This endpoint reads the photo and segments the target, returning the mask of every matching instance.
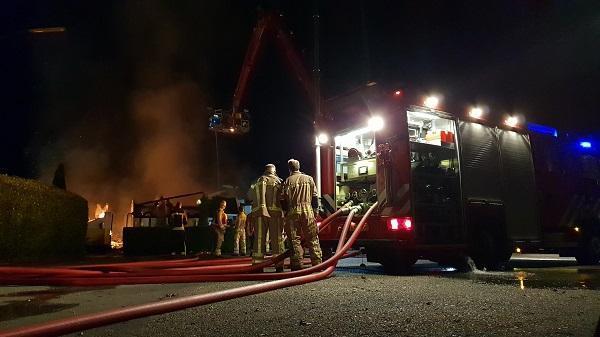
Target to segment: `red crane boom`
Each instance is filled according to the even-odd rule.
[[[243,106],[245,103],[251,78],[255,72],[257,63],[263,49],[267,43],[267,39],[273,39],[276,46],[282,54],[284,60],[291,73],[299,83],[304,93],[314,108],[321,102],[315,102],[315,90],[310,73],[305,66],[300,55],[294,45],[291,34],[284,26],[281,14],[274,12],[267,12],[260,17],[253,31],[243,63],[234,93],[231,114],[227,121],[233,121],[232,125],[221,126],[220,128],[226,130],[237,130],[237,126],[236,119],[241,119],[245,112]],[[315,121],[319,116],[314,116]]]

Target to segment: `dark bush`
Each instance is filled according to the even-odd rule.
[[[34,261],[49,260],[59,257],[75,258],[81,256],[84,252],[84,247],[88,213],[86,200],[78,195],[50,186],[45,185],[37,181],[0,175],[0,261]]]

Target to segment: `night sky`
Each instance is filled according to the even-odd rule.
[[[174,126],[173,133],[185,137],[183,155],[173,156],[176,168],[190,157],[192,177],[203,189],[214,184],[215,158],[214,136],[207,130],[207,106],[228,108],[259,6],[281,10],[309,70],[312,65],[312,1],[280,1],[14,1],[0,4],[1,81],[2,87],[0,173],[39,178],[68,157],[71,149],[100,151],[102,176],[136,176],[138,149],[164,125]],[[356,1],[324,1],[320,1],[322,91],[324,98],[347,91],[371,80],[388,87],[399,86],[443,94],[443,109],[460,115],[472,104],[486,104],[493,113],[522,113],[530,121],[555,126],[562,130],[597,131],[600,124],[600,87],[600,1]],[[224,183],[243,186],[260,173],[263,165],[274,161],[282,171],[288,158],[295,157],[307,163],[306,171],[312,172],[312,109],[272,45],[265,50],[248,93],[247,107],[252,115],[252,130],[248,135],[219,138]],[[66,33],[36,35],[25,32],[30,27],[65,26]],[[150,116],[134,113],[149,106],[159,112]],[[161,115],[161,107],[173,107],[174,115]],[[99,169],[84,172],[92,181]],[[94,154],[75,161],[93,162]]]

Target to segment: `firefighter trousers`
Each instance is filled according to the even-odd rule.
[[[234,254],[239,254],[246,255],[246,232],[245,228],[238,228],[235,233],[234,240]]]
[[[307,247],[309,248],[311,263],[314,267],[322,262],[322,249],[321,251],[318,235],[318,231],[314,216],[305,214],[291,214],[286,217],[286,233],[291,246],[292,254],[290,258],[290,264],[292,269],[301,269],[302,265],[302,260],[304,252],[302,246],[300,232],[304,239]]]
[[[273,217],[257,216],[255,224],[255,236],[252,254],[253,264],[255,264],[263,262],[266,251],[266,245],[267,231],[269,232],[270,246],[273,257],[274,256],[281,254],[283,251],[282,230],[283,232],[283,217],[271,216]],[[283,268],[283,261],[282,261],[276,265],[276,268]]]
[[[220,228],[216,226],[215,228],[216,238],[216,243],[214,253],[215,256],[221,256],[221,248],[224,240],[225,232],[225,228]]]

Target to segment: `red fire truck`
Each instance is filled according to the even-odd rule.
[[[233,98],[231,116],[240,115],[251,77],[266,38],[272,38],[301,87],[315,108],[315,124],[321,133],[316,136],[316,178],[323,208],[330,214],[350,200],[365,206],[378,200],[380,207],[368,221],[358,244],[366,248],[368,260],[380,262],[391,271],[401,270],[422,258],[464,267],[469,255],[478,266],[493,269],[502,268],[515,250],[530,251],[542,249],[576,256],[581,263],[597,263],[600,257],[600,187],[599,156],[591,141],[568,137],[551,128],[526,123],[515,116],[499,116],[495,119],[478,108],[463,118],[437,109],[438,99],[430,96],[425,103],[419,95],[411,95],[401,90],[387,91],[372,83],[355,91],[323,101],[319,94],[318,79],[313,83],[278,13],[271,12],[262,14],[253,32]],[[336,245],[340,226],[345,219],[341,218],[319,234],[324,247]],[[231,124],[212,129],[235,133],[238,126]],[[313,72],[318,76],[318,64]]]
[[[575,256],[580,263],[593,264],[600,260],[600,158],[592,141],[560,134],[553,128],[526,123],[517,116],[499,116],[495,118],[479,109],[474,109],[463,118],[437,109],[438,99],[430,96],[422,103],[401,91],[385,92],[370,84],[362,90],[327,101],[328,122],[320,124],[322,132],[316,138],[317,182],[320,186],[322,206],[331,213],[350,200],[367,205],[377,200],[381,206],[368,221],[358,243],[366,249],[368,260],[381,263],[390,271],[402,270],[422,258],[465,268],[469,255],[479,268],[498,269],[504,266],[514,252],[543,251]],[[323,247],[335,246],[343,218],[320,233]]]

